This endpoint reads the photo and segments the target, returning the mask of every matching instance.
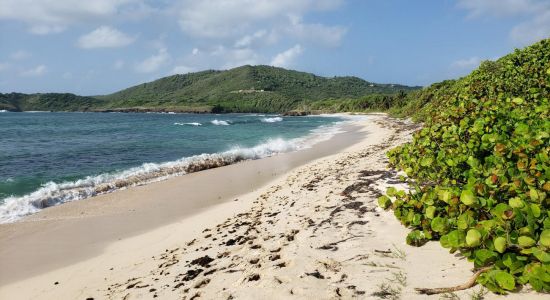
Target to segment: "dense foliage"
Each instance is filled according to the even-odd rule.
[[[224,71],[207,71],[169,76],[147,83],[140,84],[109,95],[90,97],[82,97],[70,94],[0,94],[0,109],[17,111],[26,110],[79,111],[94,110],[98,111],[111,110],[140,111],[154,110],[165,111],[205,112],[274,112],[279,113],[295,110],[309,111],[313,109],[329,112],[340,111],[362,111],[388,108],[394,100],[393,94],[419,89],[417,87],[389,84],[376,84],[354,77],[323,77],[308,73],[267,66],[244,66]]]
[[[411,142],[389,152],[390,163],[405,171],[414,182],[415,188],[408,193],[390,188],[387,194],[379,199],[379,204],[385,208],[391,207],[398,219],[413,230],[407,237],[408,244],[420,246],[428,240],[439,240],[442,246],[453,252],[458,251],[474,263],[475,267],[492,267],[478,278],[478,282],[497,293],[516,290],[523,284],[529,284],[537,291],[550,292],[550,167],[549,159],[550,141],[549,97],[550,93],[550,40],[544,40],[522,50],[518,50],[494,62],[485,62],[476,70],[464,78],[435,85],[416,93],[422,97],[409,105],[421,110],[416,114],[425,120],[423,128],[415,134]]]
[[[19,111],[87,111],[102,104],[103,101],[90,97],[85,97],[67,93],[51,93],[29,94],[16,93],[2,94],[0,92],[0,110]]]
[[[346,98],[355,99],[371,94],[392,94],[402,90],[407,91],[417,88],[399,85],[383,84],[376,84],[354,77],[339,77],[327,78],[308,73],[267,66],[244,66],[225,71],[207,71],[195,73],[173,75],[126,89],[110,95],[99,97],[109,101],[108,107],[178,107],[182,108],[203,107],[216,107],[219,112],[283,112],[299,108],[308,109],[311,103],[321,100]]]

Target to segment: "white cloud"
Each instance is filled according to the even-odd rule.
[[[200,51],[198,48],[193,48],[192,51],[192,55],[198,55]]]
[[[510,38],[515,44],[522,45],[530,44],[541,39],[550,37],[550,1],[546,0],[459,0],[457,5],[460,8],[467,10],[469,18],[481,18],[485,17],[504,18],[513,18],[521,20],[510,31]]]
[[[286,29],[287,34],[294,36],[303,41],[308,41],[312,43],[330,47],[340,46],[341,40],[347,31],[346,27],[338,26],[326,26],[322,24],[303,24],[301,17],[295,16],[290,16],[290,25]]]
[[[184,74],[196,71],[195,68],[189,67],[190,66],[180,65],[175,67],[174,68],[170,74]]]
[[[170,56],[166,48],[162,47],[163,48],[159,48],[158,53],[151,56],[140,63],[136,64],[135,69],[137,72],[144,73],[150,73],[156,71],[170,60]]]
[[[0,72],[1,72],[8,69],[10,66],[8,63],[0,63]]]
[[[244,48],[252,46],[256,46],[257,43],[265,43],[263,42],[270,44],[274,42],[275,38],[273,34],[268,34],[267,30],[263,29],[257,31],[252,34],[247,34],[240,38],[235,42],[234,47],[239,48]]]
[[[471,70],[478,66],[481,62],[482,60],[478,57],[469,57],[471,58],[457,60],[452,63],[451,66],[452,67],[456,69],[466,69]]]
[[[222,0],[206,0],[202,1],[184,0],[179,8],[179,23],[182,30],[186,33],[193,36],[211,38],[222,38],[238,36],[262,23],[275,23],[288,15],[302,15],[309,11],[334,9],[341,4],[342,0],[324,0],[320,1],[312,0],[280,0],[276,1],[268,0],[234,0],[230,1]]]
[[[103,20],[116,15],[120,16],[136,10],[136,7],[143,7],[144,5],[141,0],[95,0],[91,1],[71,0],[0,0],[0,19],[20,21],[26,23],[29,27],[30,32],[36,34],[47,34],[61,32],[70,24]]]
[[[10,55],[10,58],[14,60],[23,60],[28,58],[31,57],[31,53],[27,52],[29,51],[22,50],[18,50]]]
[[[274,66],[287,68],[291,66],[296,58],[301,54],[303,53],[303,49],[299,44],[287,50],[276,55],[272,60],[270,64]]]
[[[99,48],[114,48],[127,46],[135,41],[135,37],[131,37],[116,29],[108,26],[101,26],[93,31],[80,37],[77,43],[78,47],[86,49]]]
[[[528,21],[521,23],[517,25],[511,30],[510,35],[511,39],[517,43],[521,45],[526,45],[531,44],[539,40],[550,37],[550,8],[548,10],[542,13],[537,15],[532,19]]]
[[[113,64],[113,68],[117,70],[119,70],[123,68],[125,64],[124,60],[120,60],[120,59],[114,62],[116,63]]]
[[[47,67],[44,65],[39,65],[35,67],[21,72],[20,75],[26,77],[37,77],[42,75],[46,73],[47,71]]]
[[[458,7],[468,10],[470,17],[482,17],[488,15],[499,17],[516,16],[518,15],[535,13],[545,6],[544,1],[536,0],[458,0]]]
[[[62,78],[68,80],[68,79],[72,79],[73,78],[73,74],[70,72],[65,72],[64,74],[63,72]]]

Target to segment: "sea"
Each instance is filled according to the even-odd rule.
[[[0,116],[0,223],[9,223],[48,207],[130,187],[251,159],[258,159],[282,153],[301,150],[328,139],[341,130],[345,119],[337,116],[315,116],[297,117],[257,114],[221,114],[137,113],[95,113],[11,112],[1,111]]]

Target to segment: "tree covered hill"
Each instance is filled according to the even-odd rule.
[[[150,82],[137,85],[109,95],[89,97],[83,97],[70,94],[0,94],[0,109],[15,110],[91,111],[114,110],[140,111],[145,110],[165,110],[195,112],[284,112],[297,109],[304,110],[317,106],[312,104],[318,101],[325,101],[337,99],[358,99],[371,95],[391,95],[420,88],[401,85],[372,83],[356,77],[323,77],[308,73],[267,66],[247,66],[221,71],[211,70],[193,73],[172,75]]]

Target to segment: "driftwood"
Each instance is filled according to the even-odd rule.
[[[476,281],[479,276],[483,273],[492,269],[493,267],[494,266],[489,266],[477,270],[474,274],[466,283],[452,287],[442,288],[415,288],[416,291],[421,294],[431,295],[436,294],[445,293],[463,290],[470,288],[476,285]]]

